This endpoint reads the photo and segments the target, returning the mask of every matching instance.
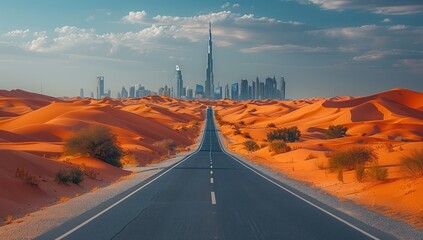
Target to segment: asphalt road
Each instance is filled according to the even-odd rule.
[[[245,165],[228,154],[221,148],[215,129],[211,108],[207,112],[206,132],[199,150],[178,163],[115,198],[39,237],[39,239],[213,239],[326,239],[391,239],[392,237],[318,202],[275,180]]]

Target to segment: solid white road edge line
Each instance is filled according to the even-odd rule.
[[[211,192],[211,202],[213,206],[214,204],[215,206],[216,202],[215,192]]]
[[[305,202],[314,207],[318,209],[332,217],[345,224],[358,231],[371,238],[375,240],[380,240],[379,238],[373,235],[345,220],[328,211],[317,205],[311,202],[297,194],[286,188],[282,186],[278,183],[267,177],[236,158],[226,151],[223,147],[219,137],[217,135],[217,131],[215,131],[218,141],[220,147],[223,152],[247,168],[263,178],[270,182],[289,193]],[[214,119],[213,120],[213,124],[215,125],[215,129],[216,129],[216,125]]]
[[[73,228],[62,235],[54,239],[56,240],[60,240],[68,236],[74,232],[81,228],[95,219],[111,209],[124,201],[136,193],[152,183],[162,176],[164,175],[176,167],[180,164],[184,162],[194,155],[199,152],[203,145],[205,137],[205,132],[204,135],[201,141],[200,145],[196,151],[192,153],[184,159],[177,163],[173,166],[153,179],[148,182],[135,190],[124,197],[118,201],[108,207],[90,218]]]

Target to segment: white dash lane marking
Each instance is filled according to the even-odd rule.
[[[212,169],[210,172],[211,176],[213,173]]]
[[[210,183],[213,184],[214,183],[214,179],[212,178],[210,178]]]
[[[213,206],[214,204],[215,206],[216,202],[215,192],[211,192],[211,200]]]
[[[213,167],[211,164],[210,168],[212,169]]]

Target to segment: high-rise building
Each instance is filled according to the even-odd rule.
[[[92,92],[91,91],[90,96],[93,100],[94,98],[94,93]]]
[[[121,98],[128,98],[128,92],[125,87],[122,87],[121,92]]]
[[[97,77],[97,99],[101,99],[103,97],[105,92],[104,91],[104,76],[101,76]]]
[[[280,80],[280,98],[281,100],[285,100],[286,99],[285,92],[286,91],[285,86],[285,82],[284,77],[281,77]]]
[[[248,80],[244,79],[241,80],[240,95],[239,93],[240,98],[238,99],[243,100],[247,100],[249,98],[248,94],[249,96],[249,91]]]
[[[196,99],[200,99],[204,97],[204,87],[202,85],[198,84],[196,84],[195,93],[195,97]]]
[[[129,90],[129,97],[131,98],[135,98],[135,86],[131,86]]]
[[[259,92],[260,100],[262,100],[266,98],[265,95],[265,86],[264,82],[260,82],[259,84],[260,88],[259,86]]]
[[[80,90],[80,97],[83,98],[84,98],[84,91],[82,87]]]
[[[225,99],[229,99],[230,97],[230,93],[229,86],[230,85],[226,84],[224,90],[224,97]]]
[[[212,47],[212,39],[211,26],[211,22],[209,22],[209,38],[208,45],[207,64],[206,74],[205,89],[205,97],[211,99],[213,99],[214,87],[214,83],[213,66]]]
[[[193,99],[193,89],[191,88],[187,88],[186,92],[187,91],[186,97],[187,95],[187,99]]]
[[[231,99],[234,100],[238,100],[239,98],[239,89],[238,85],[239,86],[238,82],[234,83],[231,86]]]
[[[223,87],[219,86],[215,88],[214,91],[214,99],[222,99],[223,94],[222,92],[222,88]]]
[[[256,77],[256,84],[255,84],[256,86],[255,99],[260,99],[260,82],[258,77]]]
[[[184,96],[183,91],[183,82],[181,70],[179,66],[177,64],[176,67],[176,73],[175,77],[176,87],[175,86],[176,92],[176,98],[182,98],[180,97]]]
[[[276,79],[274,76],[273,78],[267,77],[265,81],[264,98],[272,99],[276,99],[277,97],[277,84]]]

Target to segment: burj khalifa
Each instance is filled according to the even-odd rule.
[[[209,40],[208,45],[207,64],[206,74],[205,89],[205,98],[212,99],[214,98],[214,84],[213,67],[212,48],[212,39],[211,26],[211,22],[209,22]]]

